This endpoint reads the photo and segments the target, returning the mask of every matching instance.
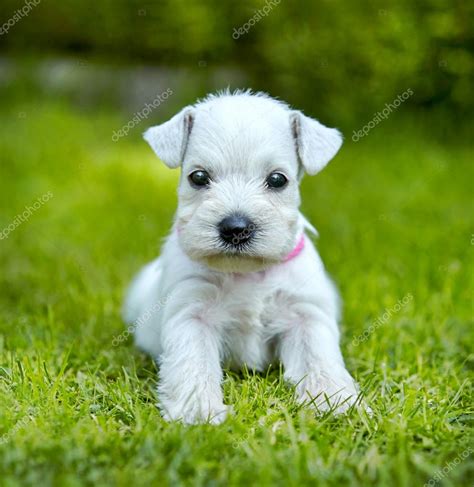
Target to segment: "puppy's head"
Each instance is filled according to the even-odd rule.
[[[182,167],[179,189],[179,201],[176,223],[180,244],[189,257],[221,271],[234,272],[246,272],[258,270],[282,261],[293,248],[302,230],[298,208],[300,201],[298,185],[304,171],[313,175],[322,169],[337,152],[342,142],[340,132],[327,127],[278,101],[261,94],[238,93],[212,96],[193,106],[188,106],[164,124],[148,129],[143,136],[161,160],[171,168]]]

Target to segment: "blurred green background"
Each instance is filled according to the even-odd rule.
[[[76,1],[2,0],[0,9],[0,232],[7,232],[0,241],[0,485],[315,485],[422,485],[464,450],[472,438],[473,248],[473,153],[474,3],[465,1],[244,1]],[[155,257],[173,219],[178,173],[162,166],[140,136],[148,126],[162,123],[181,108],[212,91],[231,87],[266,91],[343,132],[346,141],[338,155],[320,175],[302,180],[302,210],[321,232],[317,247],[340,289],[344,304],[342,346],[348,367],[360,383],[374,411],[373,418],[316,418],[294,407],[276,369],[266,375],[225,375],[225,401],[234,405],[235,415],[222,426],[188,428],[163,423],[155,406],[156,369],[152,361],[135,351],[131,339],[113,345],[125,328],[119,315],[125,287],[141,264]],[[410,304],[359,344],[353,344],[385,311],[409,293],[414,297]],[[449,486],[472,484],[472,456],[445,476]],[[49,191],[53,196],[19,225],[12,225],[17,215]],[[408,90],[413,93],[384,119],[374,123],[374,116]],[[169,89],[173,93],[143,118],[131,123],[135,115]],[[130,131],[114,142],[113,134],[129,123]],[[372,126],[364,137],[353,137],[372,121]]]
[[[76,102],[96,108],[108,103],[128,109],[138,107],[161,86],[172,87],[179,95],[162,111],[170,113],[177,107],[217,88],[249,86],[256,90],[267,91],[333,124],[348,128],[366,119],[409,87],[415,94],[404,109],[421,110],[441,109],[456,120],[472,113],[474,69],[473,3],[462,1],[425,0],[414,2],[402,0],[346,2],[342,0],[262,2],[257,0],[229,1],[147,1],[99,0],[93,3],[76,0],[56,2],[34,0],[39,4],[0,37],[2,60],[2,88],[15,81],[30,81],[53,96],[70,95]],[[2,0],[0,7],[0,19],[6,22],[23,3],[16,0]],[[239,37],[234,33],[246,23],[249,31]],[[255,26],[247,24],[256,15]],[[26,70],[20,69],[28,59]]]

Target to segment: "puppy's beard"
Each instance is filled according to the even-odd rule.
[[[246,244],[243,249],[227,248],[222,243],[217,243],[214,247],[200,248],[195,246],[189,247],[185,245],[181,245],[183,249],[190,259],[205,265],[210,268],[221,272],[236,273],[248,273],[261,271],[273,265],[281,263],[292,248],[291,240],[289,243],[290,247],[274,249],[274,252],[269,252],[267,248],[265,253],[260,254],[259,251],[265,250],[258,246],[252,246],[252,244]]]
[[[211,268],[222,272],[235,273],[247,273],[260,271],[265,269],[280,262],[279,260],[272,260],[261,257],[256,257],[239,254],[230,255],[220,254],[216,254],[200,259],[204,264]]]
[[[247,242],[238,247],[233,246],[222,241],[217,230],[217,222],[193,219],[187,221],[182,218],[178,218],[178,239],[181,248],[189,258],[212,269],[223,272],[236,273],[243,273],[258,272],[276,264],[281,263],[294,247],[299,229],[297,218],[285,218],[286,225],[282,227],[281,221],[274,218],[263,221],[251,215],[252,221],[256,222],[257,230],[254,236]]]

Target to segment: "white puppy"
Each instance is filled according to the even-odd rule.
[[[132,284],[125,306],[125,318],[134,328],[137,345],[158,361],[160,368],[158,395],[164,418],[189,423],[224,421],[227,410],[221,388],[222,366],[263,370],[273,361],[282,361],[287,381],[295,385],[298,400],[310,402],[320,410],[332,408],[341,413],[357,400],[357,386],[345,367],[339,344],[337,293],[306,231],[315,231],[298,210],[300,202],[299,183],[304,172],[313,175],[322,169],[337,152],[343,142],[340,133],[265,95],[246,92],[227,92],[186,107],[165,124],[147,129],[144,137],[161,160],[171,168],[181,167],[178,207],[173,228],[159,258],[145,267]]]

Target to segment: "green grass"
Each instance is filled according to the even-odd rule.
[[[348,367],[360,383],[375,413],[370,419],[354,411],[346,417],[316,416],[295,405],[277,367],[265,374],[225,374],[225,402],[234,404],[235,414],[221,426],[166,424],[156,409],[156,366],[134,348],[130,340],[116,347],[112,342],[124,329],[119,315],[124,288],[141,264],[154,257],[169,227],[176,203],[175,186],[179,174],[162,167],[138,135],[146,123],[120,142],[111,143],[111,134],[127,120],[112,113],[82,113],[59,103],[2,104],[0,202],[0,231],[45,192],[52,191],[53,197],[0,243],[0,420],[0,485],[305,485],[372,485],[421,486],[446,466],[443,485],[473,485],[473,454],[449,468],[447,463],[461,458],[472,441],[472,320],[473,260],[472,149],[461,135],[452,135],[449,140],[431,134],[431,120],[391,117],[355,145],[348,136],[343,150],[321,175],[303,180],[303,210],[321,232],[317,247],[340,289],[345,303],[342,346]],[[352,341],[408,293],[414,298],[358,346]]]

